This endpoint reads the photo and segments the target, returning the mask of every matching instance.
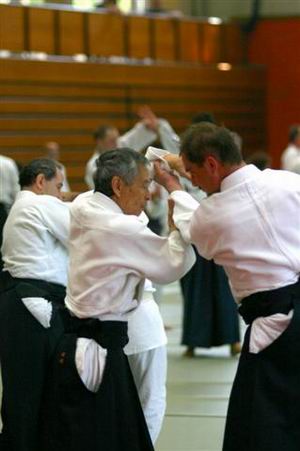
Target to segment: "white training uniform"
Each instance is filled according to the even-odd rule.
[[[81,318],[92,317],[102,320],[129,321],[129,336],[131,340],[125,349],[127,354],[139,353],[140,358],[131,358],[131,365],[135,373],[148,369],[146,387],[150,387],[153,395],[153,384],[164,385],[165,363],[165,356],[159,355],[155,357],[154,349],[161,349],[165,343],[165,336],[162,330],[162,323],[157,307],[149,294],[152,290],[151,285],[147,284],[144,299],[143,292],[145,277],[157,283],[169,283],[183,276],[194,264],[195,258],[192,247],[184,243],[179,232],[174,230],[168,237],[158,237],[147,228],[145,216],[125,215],[120,208],[113,200],[98,192],[90,192],[81,195],[74,201],[71,210],[70,267],[66,304],[72,313]],[[77,341],[76,364],[82,379],[90,390],[97,390],[100,384],[104,368],[106,351],[93,340],[81,338]],[[154,442],[160,429],[165,403],[164,389],[160,388],[157,399],[152,401],[145,413],[152,439]],[[139,394],[143,404],[147,406],[147,388]],[[156,382],[152,369],[154,364],[159,371]],[[156,363],[151,361],[154,357],[160,368]],[[142,324],[147,324],[147,330]]]
[[[300,176],[286,171],[267,170],[261,171],[253,165],[247,165],[232,173],[221,182],[221,191],[206,198],[200,204],[184,191],[174,191],[170,197],[175,201],[174,220],[186,241],[194,243],[202,257],[213,260],[224,268],[228,276],[233,294],[238,302],[250,295],[257,292],[272,290],[292,284],[298,280],[300,272]],[[289,315],[276,314],[265,318],[258,318],[253,322],[250,344],[250,352],[257,352],[267,346],[285,330],[291,320],[292,310]]]
[[[143,296],[138,308],[131,313],[128,319],[128,331],[129,343],[125,346],[124,351],[128,358],[148,427],[152,442],[155,443],[161,429],[166,407],[166,387],[167,365],[167,352],[166,347],[167,339],[163,323],[158,306],[154,299],[153,294],[155,290],[150,280],[146,279],[145,283]]]
[[[7,219],[4,229],[2,250],[4,265],[4,271],[8,270],[12,277],[19,278],[27,278],[36,279],[59,284],[66,286],[67,279],[66,270],[68,259],[68,253],[67,249],[69,234],[69,204],[63,202],[54,196],[46,195],[38,195],[28,190],[22,190],[19,193]]]

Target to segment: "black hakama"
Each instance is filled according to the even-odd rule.
[[[241,313],[246,322],[250,325],[247,329],[237,372],[230,397],[223,447],[223,451],[300,451],[300,302],[300,283],[293,285],[268,292],[254,294],[243,300],[241,309]],[[273,343],[257,354],[249,353],[249,343],[251,331],[251,325],[255,318],[280,313],[287,314],[291,309],[295,311],[288,327]]]
[[[127,342],[127,323],[116,321],[105,321],[91,320],[87,329],[65,334],[56,351],[48,384],[45,394],[44,411],[42,417],[43,424],[41,442],[41,450],[46,451],[153,451],[153,448],[129,365],[123,349]],[[97,392],[92,392],[86,388],[78,373],[75,362],[76,340],[82,336],[92,338],[98,342],[102,347],[107,349],[107,354],[103,378]],[[96,330],[89,334],[89,328],[97,323]],[[76,320],[83,323],[89,320]]]
[[[184,302],[183,329],[182,344],[186,345],[193,348],[198,347],[209,348],[209,347],[235,343],[240,341],[239,321],[238,317],[237,306],[232,296],[227,277],[222,267],[216,264],[211,260],[209,261],[200,256],[195,249],[197,259],[193,267],[181,280],[181,285]]]
[[[0,436],[0,451],[41,451],[38,441],[41,401],[50,357],[54,350],[59,339],[63,332],[63,324],[58,313],[58,306],[63,305],[65,294],[65,287],[37,280],[23,279],[13,279],[8,272],[3,272],[0,277],[0,356],[3,387],[3,395],[1,412],[3,424],[3,430]],[[52,302],[52,315],[50,328],[44,328],[32,315],[23,304],[22,299],[28,297],[42,297]]]

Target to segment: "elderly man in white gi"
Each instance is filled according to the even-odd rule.
[[[0,436],[0,449],[7,451],[41,451],[38,441],[38,427],[40,419],[40,406],[49,359],[58,339],[63,332],[63,327],[56,310],[59,305],[63,306],[66,282],[67,246],[69,231],[69,207],[59,199],[63,180],[62,173],[52,160],[41,159],[33,161],[24,167],[20,175],[21,189],[10,211],[4,228],[2,249],[4,265],[4,269],[0,277],[0,356],[3,385],[3,399],[1,412],[3,423],[3,430]]]
[[[71,208],[70,262],[66,304],[74,318],[74,324],[58,346],[52,369],[52,377],[47,390],[47,400],[45,407],[43,451],[63,450],[82,451],[86,449],[100,449],[104,451],[147,451],[153,448],[127,361],[122,348],[127,344],[127,320],[137,307],[141,297],[145,278],[160,283],[168,283],[177,279],[190,269],[195,260],[192,248],[183,241],[179,232],[173,228],[169,236],[162,238],[151,232],[140,216],[149,197],[148,187],[150,183],[147,160],[143,156],[131,149],[120,149],[105,153],[99,157],[97,171],[95,175],[95,192],[81,195],[76,199]]]
[[[211,195],[199,204],[187,193],[183,191],[177,179],[157,165],[157,179],[170,193],[175,203],[173,220],[188,242],[193,242],[202,256],[224,266],[229,278],[233,293],[239,305],[239,311],[248,326],[240,360],[230,399],[223,447],[223,451],[295,451],[300,449],[300,431],[299,427],[300,413],[300,286],[299,282],[300,260],[300,176],[289,172],[268,169],[261,171],[253,165],[247,165],[243,162],[241,154],[228,130],[212,124],[205,123],[190,127],[183,138],[181,146],[182,159],[186,170],[190,172],[192,182]],[[173,156],[173,168],[177,163]]]

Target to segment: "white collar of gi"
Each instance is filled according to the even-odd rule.
[[[122,210],[118,205],[117,203],[107,196],[102,193],[98,192],[90,192],[92,196],[96,201],[97,203],[101,202],[101,204],[104,208],[117,213],[124,214]],[[145,213],[146,212],[142,212],[139,216],[136,216],[137,219],[145,225],[147,225],[149,221],[149,219]]]
[[[97,201],[95,202],[99,203],[99,201],[104,208],[117,213],[122,213],[123,215],[123,212],[116,202],[111,199],[111,198],[107,196],[102,193],[98,192],[93,192],[92,197]]]
[[[38,195],[32,191],[24,189],[18,192],[20,193],[17,194],[17,198],[15,199],[18,199],[31,196],[31,197],[36,196]]]
[[[252,164],[250,164],[242,167],[238,169],[232,173],[222,180],[221,185],[221,189],[219,190],[223,191],[232,188],[232,187],[241,183],[247,179],[252,177],[256,175],[260,172],[261,172],[257,167]]]

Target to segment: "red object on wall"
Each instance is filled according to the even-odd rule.
[[[300,53],[299,49],[300,37],[300,18],[284,19],[266,19],[259,22],[255,30],[249,37],[249,63],[265,64],[267,67],[267,135],[268,151],[272,158],[272,165],[277,168],[280,167],[280,157],[283,150],[287,145],[288,139],[288,132],[289,126],[296,123],[300,123]]]

